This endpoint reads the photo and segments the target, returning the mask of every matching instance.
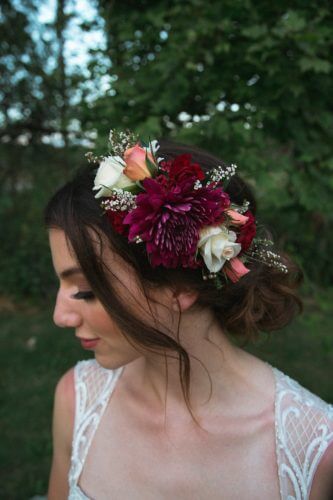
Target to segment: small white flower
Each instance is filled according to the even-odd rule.
[[[158,163],[164,159],[165,158],[158,157],[157,153],[160,147],[158,140],[151,140],[148,147],[144,147],[143,149],[145,149],[147,153],[151,153]]]
[[[241,246],[239,243],[235,243],[237,236],[234,231],[228,231],[226,227],[222,225],[223,226],[209,226],[202,229],[199,233],[198,249],[202,256],[206,265],[210,272],[216,273],[222,268],[226,260],[229,260],[237,256],[241,250]]]
[[[158,140],[154,140],[150,142],[150,144],[149,148],[144,148],[151,151],[154,156],[160,147]]]
[[[201,184],[200,180],[196,180],[193,187],[194,190],[197,190],[202,188],[202,182]]]
[[[112,188],[118,188],[122,189],[131,186],[135,183],[129,179],[126,175],[123,174],[123,170],[126,165],[123,159],[119,156],[109,156],[104,159],[101,163],[99,167],[94,181],[94,185],[93,190],[99,190],[95,196],[95,198],[105,197],[110,196]]]

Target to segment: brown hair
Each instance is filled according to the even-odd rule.
[[[287,274],[256,261],[247,264],[251,271],[244,276],[236,283],[226,282],[222,290],[216,288],[213,280],[203,281],[201,269],[166,269],[162,267],[151,268],[143,245],[129,244],[125,237],[116,233],[108,220],[103,214],[92,190],[96,167],[89,166],[78,172],[75,178],[60,189],[50,200],[45,210],[45,223],[48,228],[54,227],[63,229],[75,253],[77,259],[93,291],[117,324],[129,342],[144,353],[146,350],[166,356],[171,356],[175,353],[179,360],[179,373],[184,398],[191,414],[189,398],[190,374],[190,360],[188,354],[179,341],[179,322],[178,324],[177,341],[156,328],[147,325],[128,311],[125,305],[119,300],[112,283],[107,277],[113,271],[108,269],[92,240],[92,232],[97,236],[101,249],[106,240],[112,249],[131,265],[138,278],[149,305],[149,290],[155,287],[169,287],[176,290],[189,289],[199,293],[195,307],[209,308],[224,331],[247,340],[254,339],[261,330],[267,332],[279,329],[289,323],[296,313],[301,310],[301,302],[295,291],[301,282],[302,273],[286,254],[282,257],[289,270]],[[190,153],[194,162],[199,163],[204,170],[208,171],[218,165],[225,166],[224,162],[208,153],[192,146],[177,144],[166,141],[160,141],[159,155],[167,160],[183,153]],[[256,214],[256,204],[251,188],[236,174],[231,178],[226,190],[232,202],[241,204],[247,199],[251,213]]]

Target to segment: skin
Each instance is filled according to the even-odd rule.
[[[257,368],[257,361],[267,374],[265,364],[236,347],[230,342],[216,323],[209,311],[196,310],[193,306],[197,297],[192,292],[175,294],[168,290],[161,290],[153,294],[153,298],[162,304],[151,303],[154,314],[160,321],[159,327],[164,327],[165,332],[175,329],[178,317],[177,300],[182,310],[182,318],[180,328],[180,340],[190,355],[200,360],[208,369],[214,388],[214,394],[208,404],[207,399],[210,389],[209,379],[202,365],[194,359],[192,368],[193,386],[191,393],[192,406],[197,413],[208,413],[223,402],[223,408],[239,407],[240,400],[248,391],[251,378],[249,374]],[[74,328],[76,337],[87,339],[100,339],[94,351],[96,360],[105,368],[113,369],[130,364],[135,367],[137,385],[142,388],[140,392],[148,395],[154,408],[164,409],[165,399],[165,363],[163,357],[148,353],[144,356],[130,345],[97,299],[90,301],[78,300],[73,297],[78,291],[90,290],[89,284],[83,275],[76,274],[60,281],[53,317],[55,324],[60,327]],[[154,324],[148,306],[139,286],[133,279],[133,272],[129,272],[128,266],[117,255],[110,255],[112,270],[124,285],[119,285],[119,290],[131,311]],[[50,232],[50,245],[55,272],[59,277],[63,271],[78,266],[75,258],[68,247],[63,230],[53,229]],[[186,421],[191,420],[184,402],[178,372],[178,364],[176,360],[168,360],[168,407],[174,412],[181,413]],[[241,396],[235,398],[236,387]]]
[[[237,426],[241,418],[249,424],[244,431],[249,435],[253,434],[256,421],[252,415],[265,416],[264,428],[274,425],[274,378],[269,366],[260,360],[233,345],[215,321],[210,311],[195,308],[196,295],[190,291],[177,293],[168,289],[160,289],[151,294],[152,301],[148,304],[129,266],[119,257],[109,251],[104,257],[120,281],[118,285],[120,294],[131,312],[138,315],[147,322],[155,325],[150,308],[159,322],[158,327],[175,337],[179,306],[182,312],[180,328],[180,339],[191,358],[191,385],[190,398],[192,410],[197,420],[204,429],[216,433],[216,421],[221,429],[230,425]],[[82,272],[63,277],[63,272],[78,266],[74,253],[68,245],[63,231],[59,229],[50,229],[49,236],[54,269],[60,281],[53,317],[55,324],[61,327],[74,329],[76,336],[83,339],[100,339],[93,352],[100,366],[111,369],[126,365],[119,384],[118,395],[122,405],[130,408],[135,426],[135,419],[153,423],[167,434],[178,447],[187,462],[192,458],[186,455],[187,443],[190,439],[204,450],[203,431],[198,431],[185,404],[181,389],[177,360],[168,360],[168,384],[166,388],[166,369],[164,357],[148,352],[144,354],[131,345],[97,299],[85,300],[74,298],[77,292],[90,290],[88,283]],[[73,374],[72,369],[61,378],[56,388],[53,423],[54,453],[49,485],[48,500],[60,500],[68,497],[67,479],[70,461],[75,401]],[[319,467],[321,482],[326,479],[328,464],[322,473]],[[205,368],[209,371],[212,388]],[[223,440],[222,430],[219,439]]]

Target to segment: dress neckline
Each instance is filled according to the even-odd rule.
[[[277,409],[278,381],[280,376],[284,374],[281,371],[271,365],[267,362],[264,362],[270,369],[272,371],[274,379],[274,425],[275,447],[275,458],[279,481],[280,499],[282,499],[281,481],[278,463],[278,432]],[[82,467],[79,476],[75,485],[74,485],[76,492],[79,496],[79,500],[93,500],[89,497],[88,497],[81,487],[79,483],[82,475],[85,460],[83,460]],[[116,382],[113,386],[106,403],[104,410],[108,406],[110,399],[115,388],[124,371],[126,365],[124,365],[119,371],[117,375]],[[89,447],[85,455],[87,456],[90,446]],[[106,368],[101,367],[103,370],[108,371]],[[99,422],[100,423],[102,416],[103,412],[100,417]],[[93,436],[90,444],[91,445],[93,438]],[[95,432],[97,431],[97,425]],[[96,362],[96,360],[91,360]]]

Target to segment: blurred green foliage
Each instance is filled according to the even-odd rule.
[[[47,233],[44,228],[43,211],[51,192],[55,191],[64,182],[70,178],[74,167],[67,164],[69,160],[76,164],[82,163],[82,149],[72,148],[66,152],[50,146],[41,145],[27,147],[7,145],[2,145],[1,150],[2,159],[10,168],[10,174],[5,176],[1,186],[0,211],[0,221],[2,228],[2,234],[0,250],[0,293],[18,299],[29,297],[33,299],[44,299],[51,295],[56,283],[48,243]]]
[[[85,355],[73,335],[68,332],[61,332],[51,324],[52,306],[50,305],[41,310],[33,307],[4,312],[0,316],[0,341],[7,348],[1,350],[0,361],[2,366],[0,424],[2,431],[2,445],[0,449],[0,461],[1,499],[12,500],[27,500],[37,494],[46,494],[52,451],[51,434],[53,397],[56,383],[61,374],[65,373],[79,358],[83,359]]]
[[[165,136],[204,147],[230,162],[238,163],[242,175],[253,185],[259,201],[259,219],[270,226],[279,245],[291,253],[304,268],[309,279],[322,285],[331,284],[333,272],[329,249],[333,247],[332,215],[333,155],[332,75],[333,13],[330,2],[325,0],[267,2],[263,0],[241,0],[133,1],[112,2],[96,0],[98,19],[81,25],[86,32],[98,24],[105,35],[105,48],[91,50],[88,75],[77,66],[73,72],[66,61],[64,47],[71,33],[67,29],[71,16],[68,1],[58,0],[55,21],[44,25],[36,20],[38,1],[25,2],[20,6],[12,0],[4,0],[0,25],[6,35],[0,44],[0,66],[4,82],[0,92],[4,105],[1,117],[0,146],[0,222],[2,235],[0,281],[0,293],[40,297],[46,293],[53,278],[42,221],[43,206],[55,188],[67,180],[83,159],[84,146],[94,133],[96,150],[106,152],[109,128],[133,128],[144,139]],[[89,97],[87,82],[95,89],[103,75],[109,77],[109,89]],[[34,29],[42,34],[37,38],[28,36]],[[54,137],[62,139],[55,148]]]

